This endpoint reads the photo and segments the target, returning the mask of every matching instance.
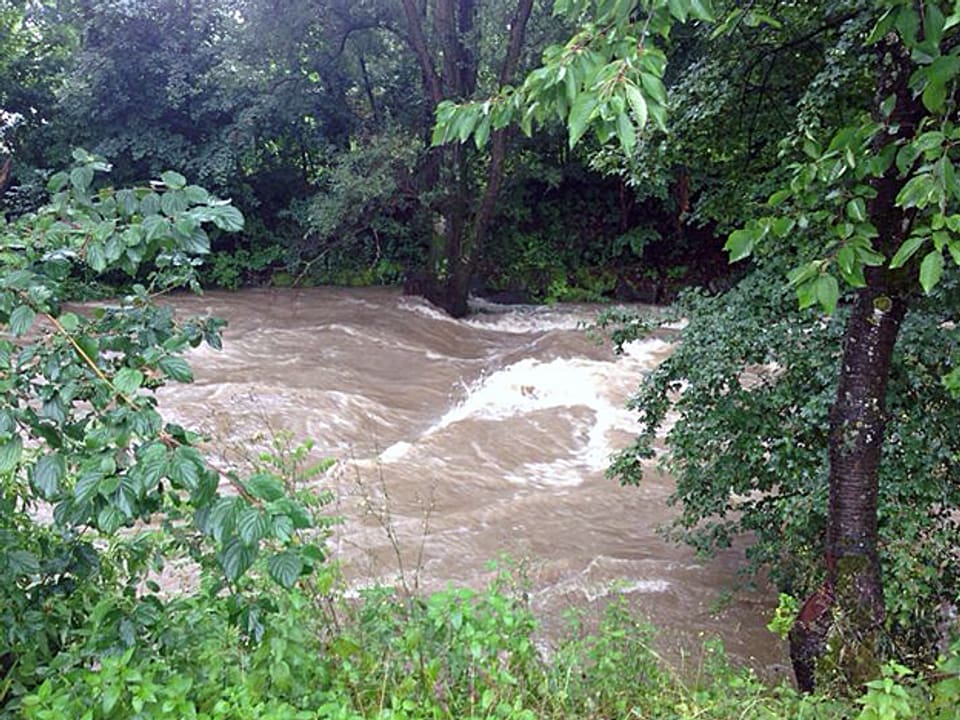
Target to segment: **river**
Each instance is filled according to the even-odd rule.
[[[683,646],[696,657],[702,637],[720,635],[732,656],[768,674],[783,667],[783,648],[764,626],[773,602],[770,590],[724,596],[736,584],[742,546],[711,560],[698,560],[688,548],[665,542],[655,530],[675,513],[667,504],[673,481],[651,466],[641,487],[623,488],[603,475],[610,454],[630,443],[637,419],[623,405],[642,377],[671,351],[669,335],[633,342],[622,357],[588,338],[579,326],[595,318],[596,306],[484,306],[467,320],[451,320],[418,298],[404,297],[393,289],[266,289],[173,298],[179,312],[227,318],[223,351],[203,347],[190,354],[197,381],[164,389],[160,402],[166,416],[209,433],[220,463],[236,462],[280,429],[316,441],[316,457],[336,457],[338,465],[321,480],[338,495],[331,511],[345,519],[331,543],[353,584],[395,581],[399,562],[382,522],[389,521],[408,583],[417,576],[425,590],[455,583],[479,586],[492,577],[487,563],[505,555],[525,565],[533,607],[549,629],[559,627],[565,607],[594,607],[618,593],[626,597],[662,629],[661,645],[675,658]]]

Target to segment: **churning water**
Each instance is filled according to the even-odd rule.
[[[449,582],[480,585],[491,578],[487,563],[505,554],[525,564],[532,583],[531,600],[548,628],[559,628],[562,610],[571,605],[585,606],[622,593],[665,631],[664,646],[698,645],[702,635],[720,635],[733,655],[763,670],[780,664],[783,652],[764,626],[772,602],[769,593],[739,595],[732,603],[717,602],[734,583],[741,551],[730,551],[711,561],[699,560],[688,549],[665,542],[655,531],[674,513],[666,504],[673,482],[652,467],[640,488],[623,488],[603,476],[610,455],[630,442],[637,420],[623,405],[642,377],[670,352],[669,338],[654,337],[631,344],[622,357],[589,339],[580,327],[594,319],[597,307],[564,305],[545,307],[480,305],[467,320],[452,320],[425,303],[392,290],[319,289],[253,290],[173,299],[182,313],[219,315],[229,321],[223,352],[202,348],[192,354],[197,382],[164,390],[161,405],[168,416],[208,432],[220,463],[232,462],[279,429],[316,441],[319,456],[336,457],[337,467],[324,479],[338,495],[335,511],[346,519],[333,543],[355,584],[393,580],[401,562],[410,580],[418,568],[423,588],[437,588]],[[381,525],[388,520],[399,546],[399,555]]]

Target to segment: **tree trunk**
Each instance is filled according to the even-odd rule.
[[[476,268],[476,264],[489,235],[496,209],[500,188],[504,179],[509,129],[501,129],[492,132],[490,144],[490,159],[484,191],[471,221],[460,224],[452,223],[447,226],[448,233],[459,229],[460,237],[448,237],[447,269],[448,273],[436,298],[431,300],[442,307],[453,317],[463,317],[468,311],[468,298],[471,281]],[[533,8],[533,0],[520,0],[510,23],[510,35],[507,51],[498,76],[498,84],[501,88],[511,82],[522,52],[526,27]],[[465,0],[461,0],[461,7],[471,7]]]
[[[913,264],[895,271],[882,267],[868,268],[865,274],[867,286],[859,291],[846,328],[837,395],[830,414],[829,449],[829,503],[825,553],[826,581],[803,605],[790,636],[790,649],[799,688],[812,691],[819,675],[856,693],[868,679],[878,676],[880,663],[879,640],[884,618],[883,586],[878,551],[878,519],[879,469],[885,430],[885,398],[895,344],[916,280],[917,266]],[[915,135],[924,110],[908,85],[912,65],[908,51],[894,34],[877,45],[877,121],[889,130],[877,133],[871,150],[878,156],[888,144],[900,142]],[[868,203],[868,215],[878,234],[873,247],[890,259],[910,232],[914,213],[898,207],[896,199],[907,180],[894,165],[884,175],[867,180],[877,195]],[[892,96],[896,99],[888,117],[879,111],[882,101]]]

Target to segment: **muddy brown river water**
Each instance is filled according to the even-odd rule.
[[[592,608],[619,594],[646,614],[662,631],[661,645],[674,657],[682,645],[695,656],[703,636],[720,635],[731,655],[767,674],[783,666],[783,649],[764,626],[773,602],[772,592],[738,593],[732,602],[721,601],[735,583],[742,547],[705,562],[687,548],[665,542],[655,531],[674,513],[667,504],[673,481],[651,467],[641,487],[622,488],[603,476],[610,454],[629,443],[637,422],[622,406],[640,378],[671,351],[667,338],[652,338],[632,344],[621,358],[587,338],[579,325],[594,318],[597,307],[572,305],[548,307],[485,306],[465,321],[450,320],[421,300],[389,289],[256,290],[177,297],[172,301],[183,313],[216,315],[229,320],[222,352],[203,347],[192,354],[196,382],[165,389],[160,404],[167,416],[206,431],[221,462],[232,462],[281,428],[316,442],[316,457],[335,457],[339,462],[323,480],[339,497],[332,509],[346,520],[330,543],[354,585],[396,579],[398,561],[391,542],[369,507],[387,506],[409,582],[418,569],[425,589],[456,583],[480,586],[492,577],[487,563],[505,554],[527,566],[533,607],[548,629],[560,627],[563,610],[571,605]]]

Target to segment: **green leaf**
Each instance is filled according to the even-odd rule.
[[[168,476],[173,483],[190,491],[194,490],[199,487],[201,473],[204,469],[204,462],[196,448],[180,446],[175,449],[169,459],[167,472]]]
[[[246,546],[237,539],[233,539],[219,554],[219,562],[228,580],[236,582],[253,563],[256,557],[256,548]]]
[[[189,202],[184,193],[180,190],[169,190],[161,195],[161,209],[164,214],[172,217],[187,210],[189,206]]]
[[[32,469],[32,483],[46,500],[51,500],[59,493],[61,484],[66,474],[66,468],[64,458],[58,453],[51,453],[40,458]]]
[[[863,199],[858,197],[849,201],[846,206],[846,215],[852,220],[856,222],[864,222],[867,218],[866,205]]]
[[[226,232],[238,232],[244,228],[244,219],[242,213],[235,207],[231,205],[225,205],[215,208],[212,219],[216,227]]]
[[[737,230],[730,234],[724,248],[730,255],[729,262],[733,263],[750,256],[754,247],[757,237],[756,232],[745,228]]]
[[[856,259],[856,255],[854,250],[850,245],[845,245],[837,252],[837,264],[843,274],[846,275],[850,274],[853,270]]]
[[[166,471],[168,459],[168,452],[166,447],[161,441],[152,441],[140,446],[136,452],[137,466],[140,472],[144,488],[147,492],[152,491],[159,483]]]
[[[114,378],[113,383],[114,388],[120,393],[127,396],[132,395],[141,387],[145,376],[140,371],[133,368],[125,367],[118,372]]]
[[[691,15],[700,20],[707,22],[713,22],[714,18],[710,2],[710,0],[689,0]]]
[[[636,130],[627,112],[623,112],[617,115],[616,128],[617,126],[617,136],[620,141],[622,149],[625,155],[631,156],[636,145]]]
[[[794,218],[787,216],[776,219],[771,227],[776,236],[782,238],[787,236],[792,231],[796,224],[796,222]]]
[[[838,281],[834,276],[827,274],[821,274],[817,280],[815,292],[817,300],[826,313],[831,314],[834,312],[840,295]]]
[[[282,543],[286,544],[290,541],[295,529],[292,519],[287,514],[280,514],[272,517],[272,526],[271,530],[272,536]]]
[[[932,113],[936,113],[942,110],[945,104],[947,92],[945,84],[935,81],[930,81],[923,90],[922,97],[922,102],[926,109]]]
[[[169,377],[179,382],[187,383],[192,382],[194,378],[192,370],[187,361],[180,357],[172,356],[165,356],[158,361],[158,367]]]
[[[648,110],[646,100],[638,87],[632,83],[628,83],[625,87],[625,91],[628,102],[637,124],[638,128],[643,129],[647,123],[648,115]]]
[[[146,241],[151,242],[157,239],[168,237],[171,231],[171,225],[169,221],[162,216],[154,214],[148,216],[143,220],[142,225]]]
[[[238,513],[241,508],[246,506],[241,498],[235,497],[221,497],[210,510],[202,526],[205,532],[209,534],[219,543],[234,533]]]
[[[665,87],[662,80],[658,77],[650,73],[645,72],[641,72],[640,77],[641,83],[648,96],[654,100],[658,105],[667,106],[667,96]]]
[[[39,573],[41,569],[38,558],[31,552],[24,550],[13,550],[5,553],[10,572],[17,576],[24,576],[35,575]]]
[[[73,169],[70,173],[70,181],[76,193],[83,195],[86,194],[89,190],[93,180],[94,172],[92,168],[88,166],[81,166]]]
[[[107,505],[100,510],[97,517],[97,526],[106,534],[112,534],[118,530],[123,524],[125,520],[124,516],[117,508],[112,505]]]
[[[488,140],[491,127],[491,117],[488,115],[481,120],[475,131],[474,138],[475,145],[478,150],[482,150]]]
[[[573,148],[588,128],[590,121],[596,110],[598,102],[596,97],[591,92],[585,92],[580,94],[571,109],[568,117],[569,147]]]
[[[87,264],[97,273],[102,273],[107,267],[107,259],[104,246],[101,242],[91,241],[86,245],[85,259]]]
[[[930,293],[935,286],[940,282],[944,267],[944,259],[941,253],[934,250],[930,252],[926,255],[921,263],[920,272],[920,283],[926,293]]]
[[[268,572],[271,578],[283,587],[290,588],[295,584],[303,569],[303,563],[299,555],[294,552],[288,550],[276,554],[270,557],[267,562]]]
[[[254,546],[268,534],[270,527],[269,519],[261,509],[249,506],[241,511],[237,519],[237,531],[240,538],[246,545]]]
[[[31,327],[36,317],[35,311],[30,307],[26,305],[20,305],[10,314],[9,323],[9,329],[11,334],[16,337],[24,335]]]
[[[927,239],[926,237],[914,236],[910,236],[901,246],[897,251],[891,260],[889,266],[892,270],[901,267],[911,258]]]
[[[173,171],[162,172],[160,177],[163,183],[170,189],[176,190],[183,189],[186,185],[187,182],[185,176]]]
[[[0,474],[10,472],[16,468],[21,458],[23,449],[22,441],[19,436],[15,436],[8,440],[2,445],[0,445]]]
[[[286,492],[281,480],[274,475],[269,473],[259,473],[252,476],[246,481],[245,485],[249,493],[257,498],[267,502],[271,502],[285,496]]]
[[[924,208],[928,204],[935,190],[935,181],[930,173],[922,173],[911,178],[901,190],[896,199],[897,204],[904,208],[914,207]]]
[[[184,188],[184,195],[189,203],[195,205],[208,203],[207,202],[211,199],[208,191],[202,187],[195,185],[189,185]]]

